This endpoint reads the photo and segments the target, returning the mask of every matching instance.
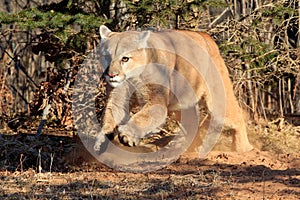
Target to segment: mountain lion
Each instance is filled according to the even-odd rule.
[[[104,70],[104,75],[111,88],[103,118],[101,131],[97,137],[94,149],[99,151],[106,135],[117,132],[120,141],[127,146],[138,146],[142,138],[149,134],[156,132],[166,121],[168,111],[186,109],[195,106],[203,99],[214,120],[210,123],[220,123],[234,130],[232,144],[233,149],[239,152],[246,152],[253,148],[248,140],[243,114],[234,95],[231,81],[225,64],[214,41],[209,35],[204,33],[180,30],[173,30],[157,32],[141,31],[113,32],[102,24],[100,28],[101,42],[100,50],[102,63]],[[138,101],[141,106],[140,110],[134,114],[130,114],[129,107],[129,102],[133,93],[137,93]],[[224,112],[222,117],[222,108]]]

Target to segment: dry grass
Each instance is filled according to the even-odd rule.
[[[283,118],[279,118],[275,120],[270,122],[262,121],[257,124],[253,124],[249,126],[249,136],[252,142],[255,146],[263,151],[268,151],[273,152],[278,154],[283,153],[291,153],[300,152],[300,142],[299,144],[300,136],[300,126],[295,126],[286,122]]]

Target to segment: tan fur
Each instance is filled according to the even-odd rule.
[[[101,144],[104,140],[104,135],[112,133],[118,128],[120,141],[129,146],[133,146],[138,145],[141,138],[150,133],[156,131],[161,125],[165,123],[168,111],[172,110],[185,109],[196,105],[200,99],[204,99],[209,111],[213,109],[213,101],[212,96],[218,96],[221,90],[213,89],[224,87],[225,96],[222,102],[215,101],[215,106],[224,104],[226,115],[224,116],[225,126],[229,127],[234,130],[233,139],[233,149],[240,152],[245,152],[252,149],[247,137],[246,125],[243,119],[242,111],[234,95],[231,81],[229,77],[228,71],[220,54],[218,47],[210,36],[202,32],[180,31],[150,32],[124,32],[120,33],[112,32],[105,26],[100,26],[100,33],[102,40],[100,52],[103,54],[103,64],[106,69],[106,76],[108,81],[113,87],[109,95],[107,107],[104,114],[102,129],[97,138],[95,149],[99,150]],[[132,116],[129,117],[128,102],[133,92],[137,93],[143,103],[141,110]],[[187,80],[185,81],[172,77],[174,72],[179,74]],[[214,85],[214,79],[218,80],[214,72],[220,76],[221,84],[216,81],[216,85]],[[192,92],[184,85],[188,82]],[[219,120],[219,116],[215,116],[217,124]],[[215,67],[215,71],[211,68]],[[176,97],[180,97],[180,101]]]

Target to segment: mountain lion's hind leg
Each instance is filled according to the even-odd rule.
[[[237,112],[233,113],[228,113],[225,119],[225,126],[228,127],[233,130],[232,141],[232,150],[239,152],[245,152],[249,151],[253,149],[253,147],[250,143],[248,139],[247,132],[246,123],[244,120],[242,109],[238,107],[237,110]]]
[[[244,117],[243,111],[240,107],[233,93],[233,90],[227,90],[227,100],[226,107],[225,126],[228,127],[233,130],[232,141],[232,150],[239,152],[246,152],[252,150],[253,148],[248,139],[247,132],[246,123]]]
[[[211,116],[211,120],[212,126],[211,132],[208,132],[205,142],[207,143],[203,145],[204,150],[210,149],[210,146],[215,144],[215,139],[219,137],[219,133],[218,132],[222,130],[222,127],[231,131],[232,131],[232,150],[239,152],[246,152],[252,150],[253,148],[248,139],[246,127],[246,123],[244,120],[243,111],[240,107],[232,91],[227,90],[227,94],[225,112],[225,116],[219,115]],[[211,114],[212,115],[212,99],[205,95],[206,105]],[[224,121],[223,119],[224,116]]]

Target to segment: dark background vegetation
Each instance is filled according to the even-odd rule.
[[[158,29],[182,29],[206,31],[217,41],[230,72],[236,94],[240,103],[248,112],[253,120],[261,118],[268,120],[278,117],[284,117],[298,124],[300,111],[300,70],[299,1],[295,0],[156,0],[48,0],[1,0],[0,7],[0,127],[17,130],[21,127],[28,129],[38,126],[38,121],[48,108],[46,124],[61,127],[71,127],[72,122],[70,113],[72,84],[79,68],[86,55],[99,44],[98,28],[101,24],[105,24],[113,30],[118,31],[153,28]],[[24,123],[29,120],[31,124],[24,127]]]

